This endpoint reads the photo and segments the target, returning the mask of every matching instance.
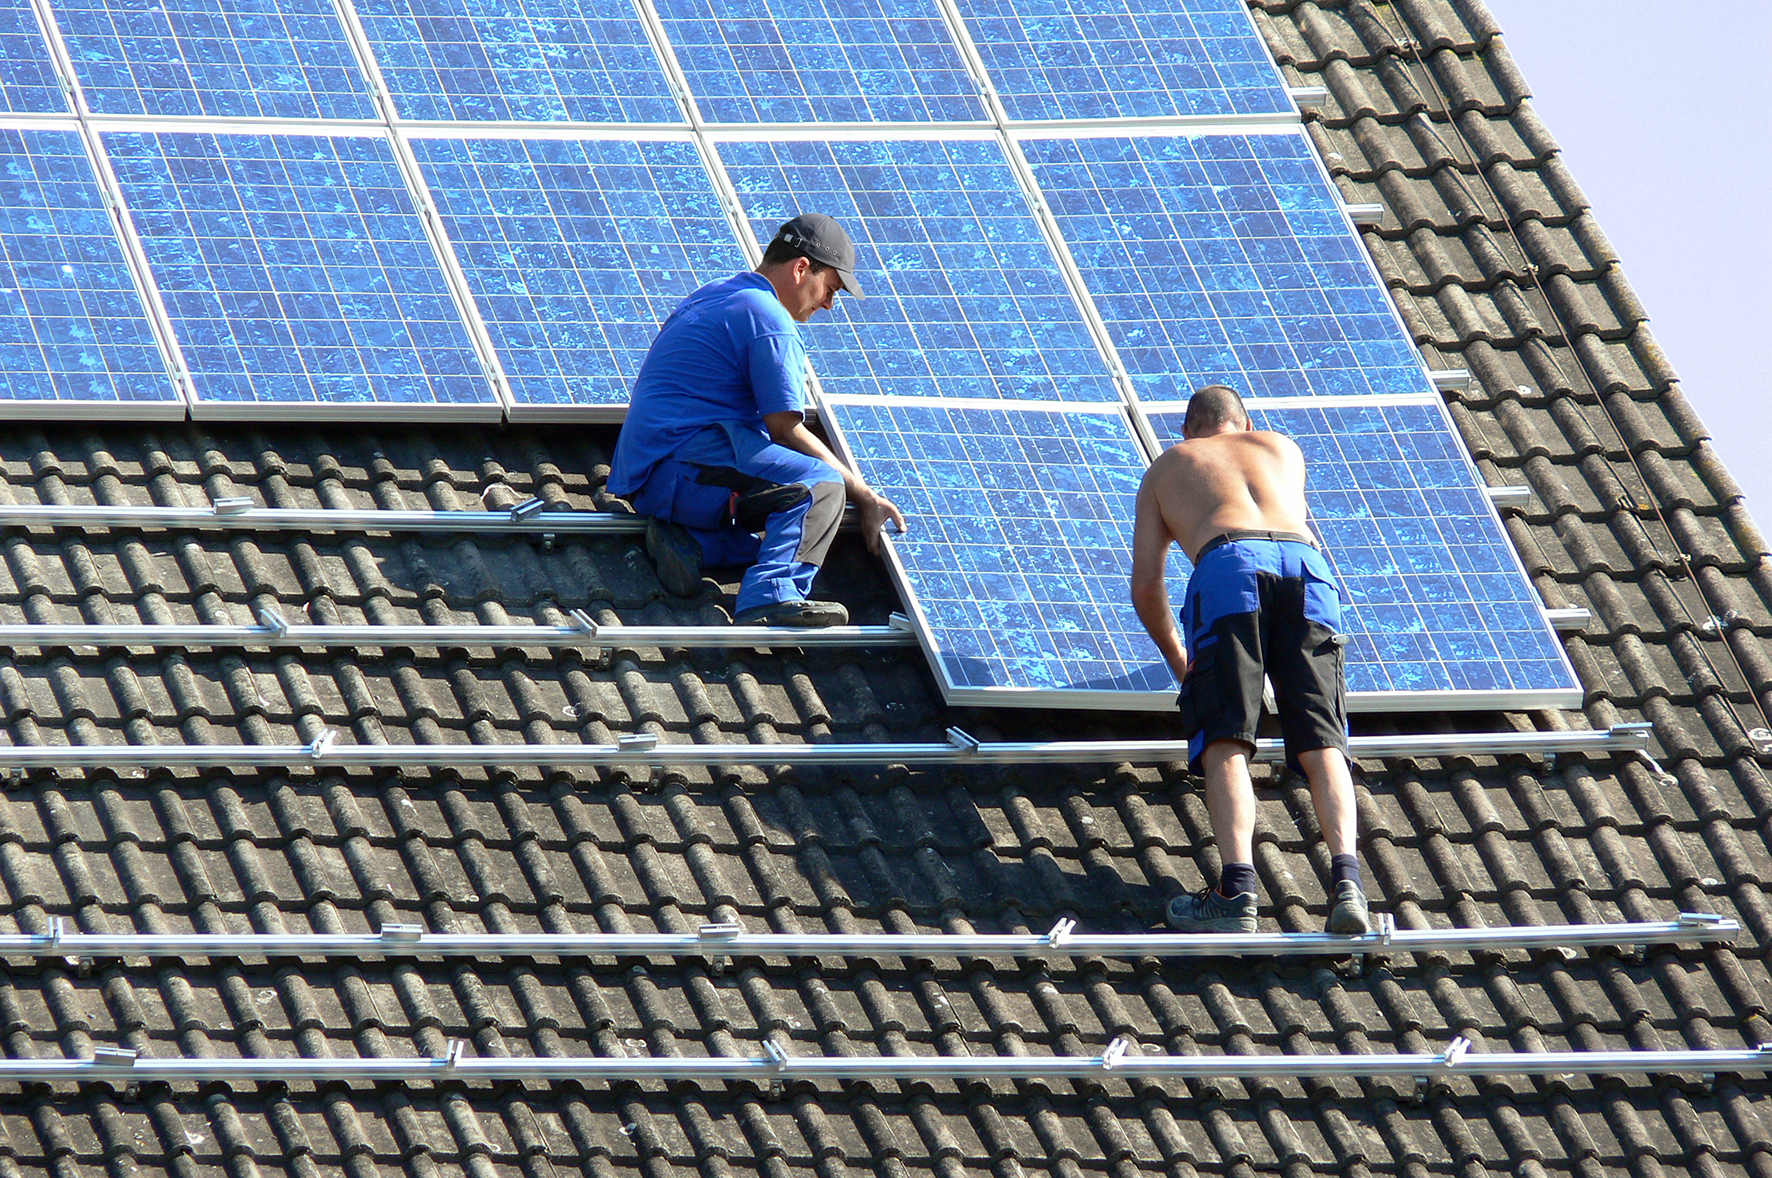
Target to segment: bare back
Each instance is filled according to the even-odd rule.
[[[1172,446],[1150,467],[1145,480],[1166,531],[1193,560],[1212,538],[1231,530],[1269,530],[1308,534],[1304,459],[1296,443],[1274,432],[1238,430],[1192,438]]]

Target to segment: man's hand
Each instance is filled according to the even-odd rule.
[[[881,549],[881,533],[888,519],[894,524],[896,533],[903,534],[907,526],[903,514],[892,501],[864,486],[865,498],[855,497],[861,516],[864,540],[870,553],[878,554]]]

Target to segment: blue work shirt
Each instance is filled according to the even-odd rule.
[[[640,368],[613,459],[608,488],[617,495],[631,495],[645,483],[656,464],[712,424],[738,424],[768,438],[764,415],[784,411],[804,412],[806,355],[799,327],[777,297],[767,278],[754,272],[743,272],[703,286],[683,300],[664,323]]]

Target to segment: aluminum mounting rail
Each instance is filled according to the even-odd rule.
[[[236,529],[266,531],[377,532],[434,532],[532,535],[591,534],[636,534],[644,531],[647,519],[637,514],[579,511],[534,498],[502,511],[442,511],[426,510],[263,507],[246,498],[222,498],[207,507],[62,504],[0,504],[0,526],[192,530]],[[852,507],[845,509],[844,522],[851,525],[859,517]]]
[[[115,934],[69,932],[64,917],[51,918],[48,933],[0,935],[0,958],[199,957],[345,957],[354,959],[425,956],[527,957],[626,956],[697,957],[895,956],[900,957],[1180,957],[1228,955],[1353,954],[1695,943],[1732,940],[1741,926],[1715,914],[1682,913],[1673,921],[1579,925],[1417,930],[1396,928],[1390,914],[1378,914],[1378,929],[1360,937],[1320,933],[1280,933],[1180,935],[1171,933],[1097,934],[1076,932],[1074,920],[1062,920],[1047,934],[793,934],[748,932],[738,923],[706,924],[693,933],[429,933],[417,925],[387,924],[377,933]]]
[[[341,744],[331,729],[307,745],[0,745],[0,771],[39,768],[161,767],[172,768],[332,766],[341,767],[576,767],[704,765],[1013,764],[1157,763],[1187,759],[1187,742],[1168,740],[1012,742],[984,743],[953,727],[946,743],[708,744],[660,743],[653,734],[630,734],[609,745],[565,744]],[[1350,754],[1358,758],[1533,755],[1646,751],[1649,724],[1629,724],[1591,731],[1355,736],[1350,739]],[[1284,756],[1281,741],[1270,738],[1257,741],[1256,759],[1275,762]]]
[[[843,647],[915,645],[917,640],[908,618],[895,613],[889,625],[804,628],[757,626],[650,626],[600,625],[581,610],[573,610],[571,625],[318,625],[288,622],[274,610],[261,610],[259,625],[49,624],[0,624],[0,645],[8,648],[87,646],[177,648],[400,647],[537,648],[614,649],[626,648]]]
[[[1354,1055],[1146,1055],[1124,1037],[1113,1040],[1099,1056],[795,1056],[774,1040],[764,1040],[764,1055],[749,1057],[480,1057],[467,1055],[465,1041],[451,1039],[445,1055],[365,1058],[240,1058],[144,1057],[129,1049],[98,1048],[91,1059],[0,1059],[0,1080],[19,1082],[282,1082],[458,1080],[664,1080],[841,1081],[855,1079],[1008,1079],[1396,1077],[1425,1079],[1497,1075],[1765,1073],[1772,1070],[1772,1046],[1733,1050],[1686,1051],[1474,1052],[1470,1040],[1459,1036],[1441,1053]]]

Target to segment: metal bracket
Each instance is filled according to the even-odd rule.
[[[287,635],[291,626],[286,618],[273,607],[267,606],[259,611],[258,620],[261,626],[275,636],[282,637]]]
[[[384,942],[403,944],[419,943],[423,935],[423,927],[417,924],[399,923],[389,923],[381,926],[379,933],[379,939]]]
[[[1358,226],[1375,226],[1381,223],[1385,214],[1385,206],[1381,203],[1373,202],[1349,203],[1344,206],[1352,222]]]
[[[1680,912],[1677,917],[1677,921],[1680,925],[1690,927],[1715,927],[1726,923],[1726,918],[1719,914]]]
[[[511,507],[509,511],[510,518],[514,522],[520,522],[528,519],[542,512],[547,505],[546,501],[538,497],[532,497]]]
[[[902,613],[894,612],[889,615],[887,623],[888,627],[895,630],[906,632],[914,632],[914,625],[909,617]]]
[[[1679,785],[1678,779],[1670,773],[1652,756],[1645,750],[1637,750],[1637,755],[1648,764],[1655,778],[1659,784],[1671,787]]]
[[[306,747],[306,754],[310,759],[319,760],[323,758],[337,739],[337,730],[330,728],[326,728],[316,736],[314,740]]]
[[[653,749],[658,743],[658,737],[651,733],[638,733],[619,736],[617,740],[617,747],[622,750],[629,751],[643,751]]]
[[[111,1047],[99,1047],[94,1050],[92,1061],[95,1066],[106,1067],[133,1068],[138,1058],[138,1052],[134,1049]]]
[[[1076,920],[1069,918],[1062,918],[1056,922],[1047,935],[1048,945],[1053,949],[1062,949],[1070,940],[1077,924]]]
[[[59,946],[65,934],[66,928],[66,921],[64,917],[58,916],[51,916],[48,921],[47,938],[50,946]]]
[[[1386,912],[1375,913],[1375,930],[1380,947],[1388,948],[1393,944],[1396,931],[1396,922],[1393,914]]]
[[[1100,1065],[1104,1071],[1112,1071],[1118,1063],[1128,1055],[1131,1047],[1131,1041],[1123,1036],[1118,1036],[1107,1045],[1100,1060]]]
[[[697,937],[701,940],[711,940],[728,939],[740,935],[745,931],[743,925],[737,921],[702,924],[697,931]]]
[[[573,628],[591,637],[595,637],[599,631],[599,625],[589,614],[585,609],[579,608],[572,610],[568,616],[572,624]]]
[[[764,1039],[762,1045],[774,1071],[779,1072],[785,1071],[788,1067],[790,1058],[784,1048],[773,1039]]]
[[[212,508],[216,515],[228,515],[239,514],[252,509],[255,505],[253,500],[249,497],[225,497],[213,501]]]
[[[465,1056],[465,1041],[461,1039],[450,1039],[447,1044],[446,1052],[442,1059],[443,1070],[453,1070],[461,1064]]]
[[[1327,100],[1329,96],[1328,87],[1319,85],[1288,86],[1288,93],[1295,103],[1300,105],[1321,103]]]
[[[950,745],[966,753],[977,753],[982,745],[981,741],[957,727],[949,727],[945,734]]]
[[[1469,1038],[1464,1036],[1455,1037],[1440,1058],[1441,1066],[1450,1069],[1455,1067],[1469,1051],[1473,1044]]]

